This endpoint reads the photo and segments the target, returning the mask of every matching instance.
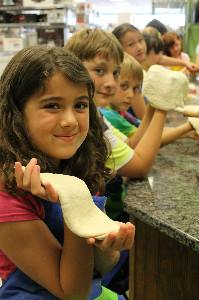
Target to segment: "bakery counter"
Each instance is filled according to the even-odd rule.
[[[177,299],[184,300],[199,300],[199,192],[199,141],[186,139],[182,139],[162,148],[157,156],[153,167],[148,177],[143,180],[132,180],[129,185],[128,194],[126,201],[126,210],[129,212],[131,221],[135,223],[136,229],[135,245],[130,254],[130,300],[173,300]]]

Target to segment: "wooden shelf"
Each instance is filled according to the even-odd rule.
[[[3,23],[1,24],[0,22],[0,28],[22,28],[20,27],[29,28],[49,28],[66,28],[68,25],[64,23],[55,23],[39,22],[36,22],[32,23]]]
[[[13,6],[9,5],[11,6],[0,6],[0,11],[14,11],[21,10],[19,11],[26,10],[45,10],[62,9],[66,9],[70,8],[71,9],[75,7],[69,5],[67,6],[66,4],[65,6],[61,5],[46,6],[45,8],[45,6],[41,7],[31,7],[17,6]]]

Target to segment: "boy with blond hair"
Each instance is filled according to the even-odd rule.
[[[88,70],[95,84],[95,92],[94,99],[97,106],[101,106],[102,101],[109,104],[115,95],[119,84],[120,66],[123,60],[123,50],[118,40],[110,33],[100,29],[82,29],[74,34],[65,44],[65,48],[71,51],[80,58]],[[111,146],[111,157],[114,158],[114,162],[113,166],[118,175],[135,178],[143,177],[149,172],[159,148],[163,129],[167,112],[159,109],[150,108],[150,125],[145,131],[141,140],[134,149],[131,144],[131,141],[127,139],[119,132],[115,130],[105,118],[103,118],[106,129],[103,132],[110,142]],[[147,114],[147,121],[149,117],[149,114]],[[107,166],[111,165],[108,161]],[[148,146],[150,142],[150,149]]]
[[[115,95],[111,100],[108,106],[101,108],[100,109],[102,113],[114,127],[118,129],[122,132],[128,137],[130,137],[135,134],[138,126],[136,126],[135,119],[131,120],[128,114],[127,110],[132,104],[134,100],[135,96],[141,93],[143,78],[143,71],[141,66],[136,60],[126,53],[125,52],[123,63],[121,64],[120,83]]]

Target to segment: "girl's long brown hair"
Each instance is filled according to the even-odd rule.
[[[104,138],[96,108],[92,98],[94,93],[94,85],[86,69],[78,58],[70,52],[58,47],[50,48],[39,46],[33,46],[22,50],[11,59],[4,71],[0,80],[0,175],[3,179],[6,191],[12,194],[19,193],[17,189],[14,174],[14,162],[19,161],[25,166],[33,156],[37,158],[42,172],[49,172],[66,174],[76,176],[84,180],[92,193],[103,190],[105,180],[109,177],[109,170],[104,166],[108,155],[108,151],[106,142]],[[60,72],[70,80],[77,84],[86,84],[89,96],[90,126],[88,134],[85,140],[73,157],[67,160],[63,160],[59,169],[55,169],[50,158],[36,148],[28,137],[24,124],[23,110],[30,97],[44,87],[47,80],[53,76],[56,72]]]

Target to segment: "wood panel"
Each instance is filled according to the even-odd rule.
[[[136,224],[136,235],[134,248],[130,251],[130,300],[199,300],[199,255],[198,253],[179,243],[175,240],[161,233],[156,229],[151,226],[147,225],[136,219],[130,219]]]

